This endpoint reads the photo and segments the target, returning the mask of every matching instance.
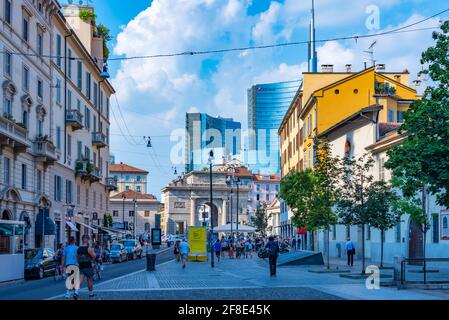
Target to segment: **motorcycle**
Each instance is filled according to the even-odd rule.
[[[269,253],[268,249],[264,248],[260,248],[262,249],[259,249],[258,253],[258,257],[263,259],[268,258]]]

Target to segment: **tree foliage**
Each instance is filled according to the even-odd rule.
[[[392,169],[393,177],[401,184],[398,184],[405,198],[411,199],[425,187],[431,194],[436,195],[437,203],[442,206],[449,207],[449,119],[449,20],[441,25],[441,32],[433,32],[433,38],[436,42],[435,46],[428,48],[422,55],[421,63],[428,66],[422,73],[429,75],[434,84],[426,89],[422,98],[413,102],[408,110],[404,114],[404,122],[400,128],[399,133],[405,132],[407,136],[406,140],[400,145],[396,146],[388,152],[389,159],[386,164],[387,168]],[[420,219],[420,215],[415,216]],[[416,198],[414,201],[416,206]]]
[[[250,217],[250,224],[256,228],[256,232],[259,232],[263,234],[261,235],[265,235],[267,227],[268,227],[268,221],[271,217],[271,214],[267,214],[266,208],[261,208],[256,210],[255,215]]]

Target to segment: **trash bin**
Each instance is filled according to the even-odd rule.
[[[155,267],[156,255],[155,253],[149,253],[151,254],[147,254],[146,258],[147,266],[147,271],[155,271]]]

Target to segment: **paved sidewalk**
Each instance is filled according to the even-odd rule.
[[[321,299],[327,300],[340,299],[372,300],[397,299],[402,300],[415,299],[419,300],[440,299],[449,299],[449,296],[430,294],[421,290],[399,290],[395,288],[383,287],[377,290],[370,290],[365,287],[365,280],[357,280],[342,278],[335,274],[317,274],[309,272],[310,267],[298,266],[278,267],[278,273],[276,277],[270,277],[267,262],[257,258],[251,259],[225,259],[219,262],[215,261],[215,268],[211,268],[210,262],[189,262],[186,269],[182,269],[180,263],[171,261],[158,265],[155,272],[140,271],[101,283],[95,286],[99,299],[118,299],[122,300],[147,299],[176,299],[180,300],[211,299],[279,299],[312,300]]]

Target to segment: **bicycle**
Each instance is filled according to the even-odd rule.
[[[93,268],[94,274],[93,278],[97,280],[101,280],[103,274],[103,270],[102,264],[101,264],[97,261],[93,263]]]

